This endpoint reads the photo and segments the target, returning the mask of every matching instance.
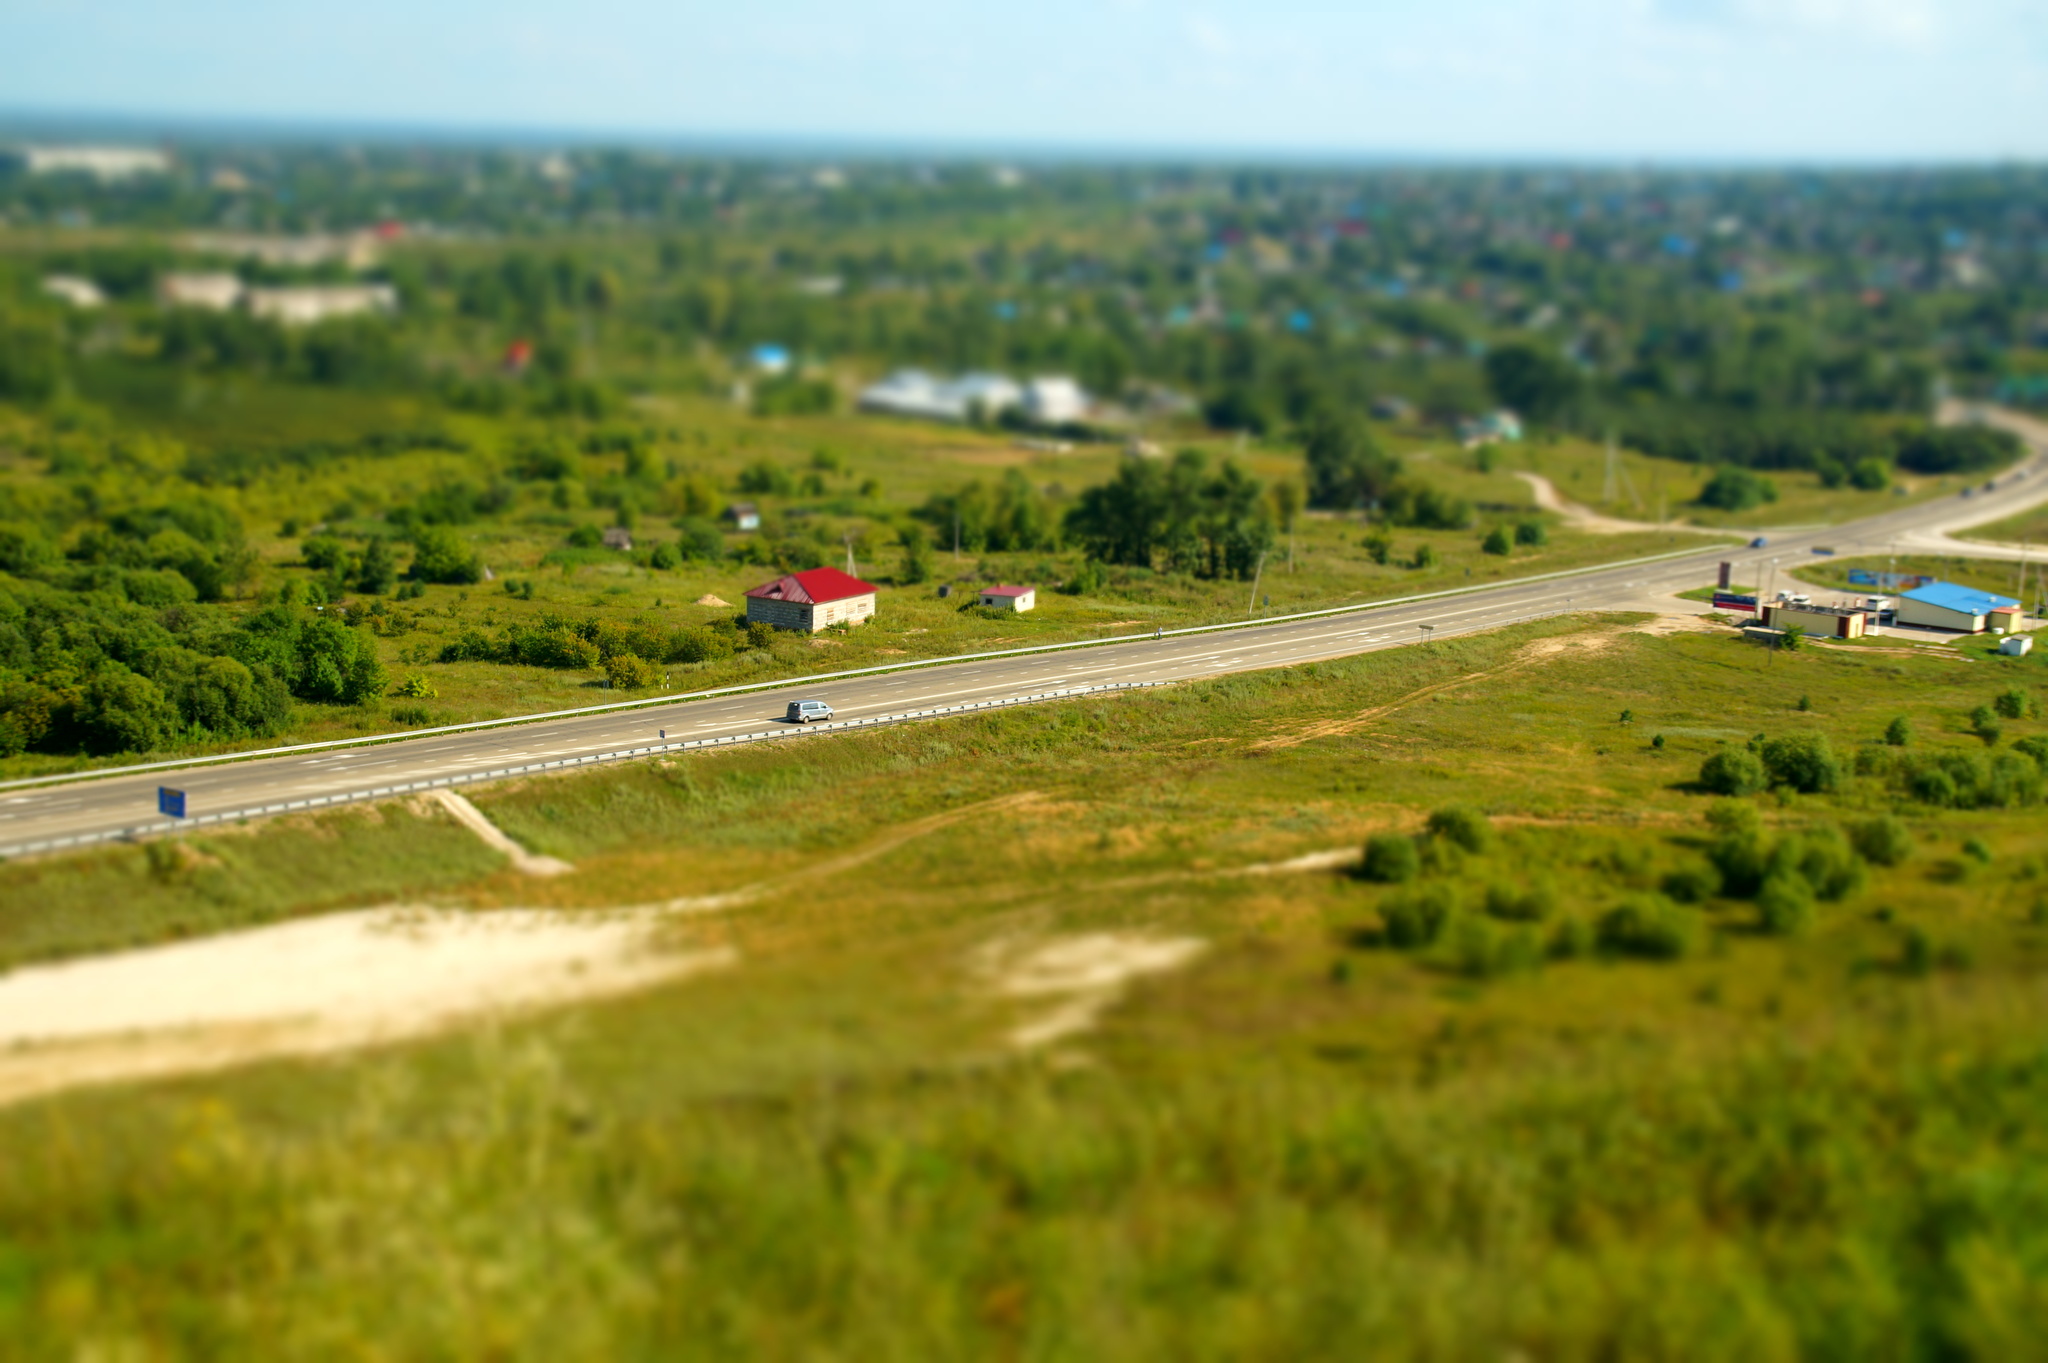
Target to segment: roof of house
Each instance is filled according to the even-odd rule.
[[[726,515],[735,518],[743,515],[756,514],[758,509],[754,503],[745,501],[731,503],[725,510]]]
[[[2020,603],[2014,599],[1948,582],[1936,582],[1901,593],[1904,598],[1971,615],[1983,615],[1997,609],[2017,607]]]
[[[802,604],[824,604],[853,597],[877,593],[877,587],[834,568],[821,567],[804,572],[787,575],[745,592],[746,597],[786,601]]]
[[[980,595],[1013,597],[1028,594],[1035,590],[1029,586],[1005,585],[996,585],[980,588]]]

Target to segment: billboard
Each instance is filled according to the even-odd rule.
[[[1716,590],[1711,602],[1716,609],[1752,612],[1757,611],[1757,597],[1752,594],[1740,594]]]
[[[1886,590],[1906,590],[1928,585],[1936,581],[1935,577],[1923,574],[1875,572],[1870,570],[1854,569],[1848,571],[1848,581],[1850,585],[1877,587]]]

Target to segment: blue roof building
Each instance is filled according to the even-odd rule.
[[[2010,612],[2013,616],[2000,627],[2011,628],[2017,624],[2020,603],[2012,598],[1947,582],[1936,582],[1901,593],[1895,615],[1897,622],[1972,633],[1982,632],[1993,614]]]

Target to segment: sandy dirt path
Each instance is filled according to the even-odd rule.
[[[1622,519],[1606,516],[1565,497],[1548,478],[1532,472],[1516,471],[1515,476],[1529,485],[1539,508],[1563,516],[1572,527],[1592,533],[1611,534],[1663,531],[1674,531],[1715,535],[1754,535],[1753,531],[1737,529],[1704,527],[1682,522],[1658,523]]]
[[[521,908],[477,913],[391,907],[320,916],[209,938],[21,969],[0,978],[0,1104],[70,1087],[218,1069],[263,1059],[315,1055],[415,1038],[491,1017],[627,992],[734,962],[730,950],[665,951],[654,938],[663,915],[646,909],[573,915]]]

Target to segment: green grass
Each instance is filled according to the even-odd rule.
[[[481,873],[446,892],[462,902],[602,905],[796,876],[750,910],[677,926],[740,951],[736,971],[391,1054],[59,1097],[0,1113],[0,1328],[23,1357],[138,1350],[168,1355],[825,1356],[2024,1356],[2034,1349],[2048,1184],[2042,1181],[2048,896],[2037,809],[1958,811],[1903,804],[1912,850],[1790,937],[1764,934],[1753,902],[1719,897],[1694,910],[1698,950],[1669,963],[1592,956],[1485,967],[1467,932],[1519,933],[1474,912],[1488,885],[1554,884],[1545,938],[1651,893],[1713,837],[1690,781],[1706,753],[1752,734],[1823,733],[1849,753],[1907,714],[1918,751],[1982,754],[1968,712],[2027,671],[1844,649],[1770,656],[1726,631],[1651,637],[1615,619],[1550,622],[1421,649],[812,743],[795,752],[738,750],[488,789],[477,802],[515,837],[578,860],[578,874],[537,885]],[[971,964],[990,941],[1112,929],[1196,935],[1211,945],[1195,966],[1137,987],[1095,1033],[1041,1061],[1008,1058],[999,1038],[1031,1005],[990,997]],[[1430,849],[1420,889],[1465,897],[1465,927],[1416,952],[1379,944],[1405,888],[1367,885],[1340,873],[1231,878],[1218,872],[1417,828],[1428,811],[1461,801],[1490,815],[1494,842],[1479,854]],[[1898,797],[1870,777],[1836,794],[1751,800],[1770,831],[1821,829],[1894,809]],[[243,840],[249,865],[303,861],[303,834],[257,829]],[[899,839],[909,822],[1028,792],[1037,798]],[[2009,723],[2004,743],[2048,729],[2039,719]]]
[[[193,936],[310,913],[413,895],[428,895],[490,875],[504,862],[435,806],[421,811],[403,803],[388,803],[205,835],[157,841],[83,857],[39,858],[0,867],[0,966]]]

